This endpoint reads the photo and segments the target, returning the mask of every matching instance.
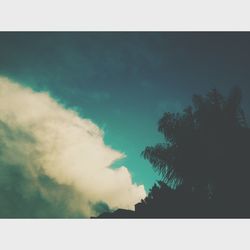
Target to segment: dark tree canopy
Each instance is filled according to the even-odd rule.
[[[247,125],[244,113],[241,107],[241,92],[239,88],[233,88],[228,98],[224,98],[215,88],[205,96],[193,95],[193,105],[187,108],[181,113],[165,113],[158,123],[158,130],[165,136],[165,143],[158,144],[155,146],[146,147],[142,154],[144,158],[149,160],[155,170],[159,172],[162,177],[164,182],[170,187],[175,188],[180,186],[198,193],[203,193],[204,197],[220,201],[240,204],[243,200],[248,203],[250,191],[250,131]]]

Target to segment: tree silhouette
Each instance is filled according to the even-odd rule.
[[[158,123],[158,130],[165,136],[165,142],[152,147],[146,147],[142,154],[144,158],[149,160],[155,170],[159,172],[166,184],[173,189],[180,187],[191,192],[195,192],[196,197],[201,197],[207,201],[211,200],[217,207],[216,213],[219,214],[218,206],[223,210],[220,212],[225,214],[225,206],[228,206],[228,214],[231,215],[235,211],[241,211],[241,214],[250,214],[249,196],[250,186],[250,131],[247,125],[244,113],[241,107],[241,92],[239,88],[233,88],[228,98],[225,98],[215,89],[209,92],[205,97],[197,95],[193,95],[193,105],[187,108],[181,113],[165,113]]]

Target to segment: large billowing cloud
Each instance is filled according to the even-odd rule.
[[[19,84],[15,83],[4,77],[0,77],[0,216],[11,217],[77,217],[95,215],[103,208],[107,209],[122,208],[133,209],[136,202],[145,197],[144,187],[132,183],[131,176],[127,168],[123,166],[115,169],[111,168],[112,163],[125,156],[121,153],[104,144],[102,131],[91,120],[81,118],[75,111],[67,109],[50,97],[48,93],[36,92]]]

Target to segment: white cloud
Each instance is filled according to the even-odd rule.
[[[77,206],[81,208],[83,213],[88,216],[92,213],[91,204],[101,201],[105,202],[112,208],[124,208],[133,209],[135,204],[141,199],[145,197],[145,191],[143,185],[138,186],[132,183],[131,176],[127,168],[123,166],[117,169],[111,169],[110,167],[113,162],[125,156],[124,154],[106,145],[103,140],[103,131],[90,120],[82,118],[75,111],[65,108],[50,97],[48,93],[35,92],[31,89],[27,88],[4,77],[0,77],[0,121],[2,125],[0,128],[0,136],[1,146],[0,162],[9,165],[19,165],[24,166],[27,171],[32,174],[34,182],[42,172],[59,184],[70,186],[75,192],[80,194],[83,199],[79,199]],[[45,187],[40,186],[39,189],[45,195],[43,191]],[[48,199],[51,199],[49,192],[47,192]],[[71,205],[77,203],[76,199]]]

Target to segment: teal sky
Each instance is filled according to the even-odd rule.
[[[45,90],[50,92],[52,96],[68,107],[75,109],[84,117],[90,119],[105,131],[105,143],[126,154],[126,158],[118,162],[114,166],[123,164],[130,170],[134,182],[145,185],[147,191],[159,177],[153,171],[149,163],[139,155],[147,145],[153,145],[161,141],[162,137],[157,131],[157,121],[165,111],[179,112],[189,103],[194,92],[202,94],[215,87],[222,91],[227,93],[232,86],[238,85],[243,89],[243,93],[249,96],[250,90],[249,51],[250,37],[248,33],[150,33],[90,33],[86,32],[78,33],[0,33],[0,73],[31,87],[36,90]],[[249,107],[249,99],[244,100],[245,107]]]

